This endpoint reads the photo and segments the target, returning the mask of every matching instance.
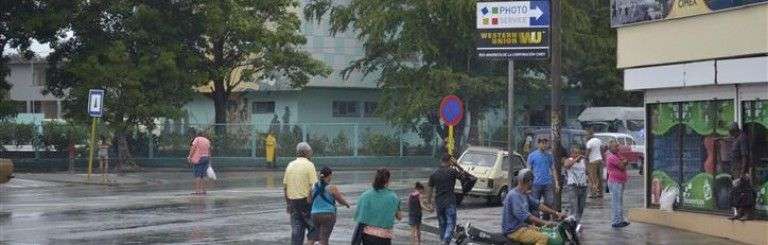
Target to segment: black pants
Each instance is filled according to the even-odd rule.
[[[378,237],[366,234],[363,234],[362,240],[362,244],[365,245],[391,245],[391,239],[383,238]]]
[[[303,245],[306,231],[310,228],[311,221],[310,216],[310,211],[311,207],[308,202],[306,198],[301,199],[289,200],[290,215],[291,219],[290,219],[292,231],[291,240],[291,244],[296,245]]]

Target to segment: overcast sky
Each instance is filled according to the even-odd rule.
[[[35,52],[36,55],[40,57],[45,57],[53,51],[50,47],[48,43],[42,44],[41,44],[35,40],[33,40],[30,49]],[[19,50],[13,49],[9,49],[7,46],[3,51],[4,56],[5,55],[12,54],[17,54]],[[62,38],[59,38],[60,42],[68,39],[72,37],[74,32],[70,31],[66,31],[66,37]]]

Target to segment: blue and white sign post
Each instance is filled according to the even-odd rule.
[[[479,58],[483,59],[502,60],[508,60],[508,100],[507,117],[508,124],[507,149],[510,155],[514,153],[514,131],[514,60],[526,60],[545,59],[549,58],[550,20],[550,1],[500,1],[496,2],[476,2],[476,50]],[[513,168],[508,173],[509,180],[513,179]]]
[[[95,133],[96,135],[96,126],[98,121],[103,115],[104,90],[98,89],[90,89],[89,93],[87,111],[92,118],[89,155],[88,166],[88,172],[87,177],[89,180],[92,173],[92,171],[94,150],[96,146],[95,140],[96,140]]]

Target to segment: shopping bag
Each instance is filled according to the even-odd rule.
[[[214,180],[218,179],[217,178],[214,170],[210,164],[209,164],[207,169],[207,173],[206,173],[208,178]]]

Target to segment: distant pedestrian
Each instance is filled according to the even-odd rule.
[[[273,135],[273,132],[270,131],[265,139],[265,156],[268,168],[275,168],[276,166],[275,161],[276,163],[276,149],[277,143],[276,139]]]
[[[606,153],[606,162],[608,173],[608,186],[610,191],[611,197],[612,221],[612,227],[617,228],[627,227],[630,223],[624,220],[623,201],[623,196],[625,185],[628,180],[628,177],[626,169],[628,165],[628,161],[620,157],[619,152],[619,144],[614,140],[609,141],[609,152]]]
[[[204,195],[206,194],[204,178],[207,176],[207,169],[210,162],[210,147],[211,145],[210,140],[205,137],[205,131],[198,131],[195,138],[194,138],[190,147],[190,151],[187,158],[188,162],[193,167],[193,176],[195,177],[194,186],[195,191],[192,195]]]
[[[603,198],[603,176],[602,178],[604,143],[599,138],[595,137],[592,129],[587,129],[587,136],[588,140],[586,145],[588,157],[588,167],[587,172],[589,180],[590,190],[589,198]]]
[[[312,198],[310,195],[312,187],[318,180],[316,170],[314,164],[310,160],[313,154],[313,152],[309,144],[305,142],[302,142],[297,145],[297,157],[294,161],[290,162],[286,168],[283,180],[284,188],[284,195],[287,205],[287,213],[290,214],[290,221],[292,230],[291,241],[291,245],[303,245],[306,231],[311,227],[311,211]]]
[[[554,178],[554,159],[551,153],[549,152],[550,148],[549,140],[545,138],[540,138],[537,142],[539,148],[531,153],[528,158],[528,164],[532,170],[534,177],[532,192],[532,197],[540,202],[543,198],[543,203],[548,206],[554,206],[554,189],[559,187],[559,185]],[[544,213],[542,217],[543,219],[548,220],[550,215]]]
[[[581,219],[583,214],[587,192],[586,158],[583,153],[580,147],[573,147],[571,151],[571,156],[567,158],[564,164],[564,168],[566,173],[566,191],[568,194],[570,206],[570,211],[576,218],[578,223],[576,230],[581,231]]]
[[[409,218],[408,220],[411,227],[411,234],[412,240],[411,244],[417,245],[421,244],[421,229],[420,231],[422,220],[422,210],[423,208],[421,204],[422,198],[424,191],[424,186],[420,182],[416,182],[414,186],[414,191],[409,195],[408,204]]]
[[[99,165],[102,172],[102,181],[105,182],[107,181],[107,176],[109,164],[109,150],[110,146],[109,141],[105,138],[107,137],[102,137],[101,140],[99,147],[98,155],[99,159]]]
[[[438,234],[443,244],[449,244],[452,239],[453,234],[453,230],[456,224],[456,210],[457,200],[454,191],[456,180],[460,178],[461,173],[464,170],[453,160],[452,156],[448,154],[444,154],[441,161],[441,166],[436,170],[432,174],[429,178],[428,184],[434,192],[434,206],[436,211],[439,227]],[[428,194],[428,200],[432,200],[432,190]]]
[[[362,229],[362,245],[389,245],[393,236],[392,230],[395,220],[401,220],[402,218],[400,211],[400,201],[395,192],[388,188],[390,181],[390,172],[385,168],[378,169],[373,183],[373,188],[366,191],[359,198],[357,204],[358,205],[354,215],[355,220]]]
[[[335,225],[337,216],[336,202],[349,208],[350,206],[342,194],[335,185],[331,185],[332,175],[332,170],[328,167],[324,167],[320,172],[319,182],[314,185],[312,193],[312,200],[311,215],[314,226],[308,235],[309,244],[315,244],[316,240],[322,245],[328,245],[330,236]]]
[[[752,175],[752,161],[750,151],[750,143],[746,126],[740,130],[738,123],[732,123],[730,131],[731,137],[735,140],[730,151],[729,155],[732,167],[732,175],[734,179],[740,178],[743,175],[749,175],[751,179],[754,179]]]

